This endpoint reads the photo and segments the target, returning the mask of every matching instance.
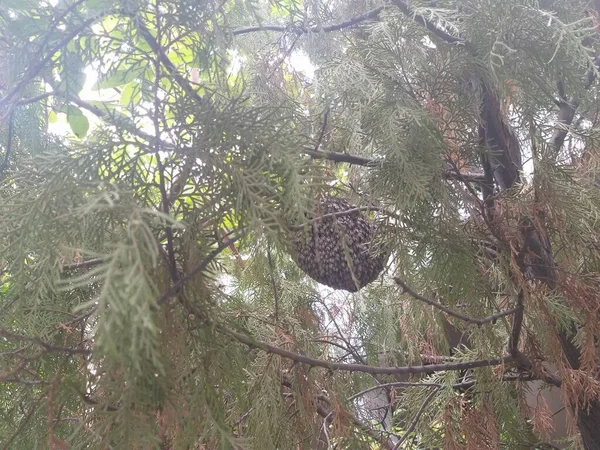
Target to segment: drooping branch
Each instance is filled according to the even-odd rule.
[[[482,324],[493,322],[502,317],[518,313],[522,310],[522,305],[503,311],[496,313],[484,318],[473,318],[454,311],[451,309],[412,290],[404,281],[395,276],[394,280],[404,291],[413,297],[442,311],[453,317],[455,317],[469,324],[473,324],[481,326]]]
[[[498,358],[492,358],[484,360],[415,366],[395,367],[384,367],[359,364],[352,364],[338,363],[310,357],[286,350],[258,340],[248,335],[234,331],[222,325],[216,325],[216,329],[220,332],[246,345],[262,350],[268,353],[276,354],[287,359],[313,367],[319,367],[334,371],[335,370],[366,373],[373,374],[387,374],[391,375],[408,374],[417,374],[430,373],[442,371],[453,371],[464,370],[481,367],[495,366],[508,363],[513,360],[512,356],[508,355]]]
[[[326,26],[302,27],[297,27],[272,25],[268,25],[240,28],[236,29],[231,32],[232,35],[241,35],[250,33],[263,31],[282,32],[291,31],[298,35],[323,32],[327,33],[330,32],[339,31],[343,29],[350,28],[360,23],[368,20],[377,18],[378,16],[385,7],[381,6],[365,13],[340,23]]]

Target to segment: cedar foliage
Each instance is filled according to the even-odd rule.
[[[598,186],[598,90],[599,10],[584,0],[448,0],[428,1],[214,0],[38,1],[6,0],[0,6],[0,443],[4,449],[241,449],[356,448],[453,449],[544,448],[554,426],[544,399],[527,404],[528,382],[535,380],[560,388],[571,426],[565,442],[591,450],[600,432],[598,312],[600,190]],[[387,267],[377,281],[352,294],[318,286],[293,263],[290,236],[308,221],[321,195],[341,196],[378,220],[373,243],[392,250]],[[295,63],[300,56],[312,63],[315,73]]]

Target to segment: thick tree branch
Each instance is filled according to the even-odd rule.
[[[518,294],[517,301],[517,309],[516,313],[513,318],[513,322],[510,340],[509,345],[509,351],[511,355],[516,356],[518,353],[518,346],[522,327],[524,312],[523,302],[524,294],[522,289]]]
[[[437,302],[419,294],[410,288],[404,281],[397,277],[393,279],[398,285],[402,287],[404,291],[413,297],[442,311],[469,324],[482,325],[486,323],[493,322],[500,318],[517,313],[522,310],[522,305],[514,308],[496,313],[484,318],[473,318],[459,313]]]
[[[384,8],[385,7],[379,7],[365,13],[338,24],[323,26],[315,26],[310,28],[285,26],[269,25],[250,27],[236,29],[231,32],[232,35],[241,35],[256,32],[264,31],[281,32],[292,31],[298,35],[323,32],[333,32],[352,27],[360,23],[377,17]]]

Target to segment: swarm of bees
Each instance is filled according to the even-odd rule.
[[[332,288],[355,292],[375,280],[382,271],[389,256],[389,252],[383,252],[372,245],[376,229],[372,221],[368,220],[357,207],[340,198],[334,197],[326,197],[321,199],[308,223],[295,232],[293,242],[296,264],[309,276],[316,281]]]

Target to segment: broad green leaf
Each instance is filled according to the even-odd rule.
[[[74,134],[80,139],[84,137],[87,133],[89,129],[89,122],[87,118],[79,108],[69,105],[67,108],[67,120]]]

